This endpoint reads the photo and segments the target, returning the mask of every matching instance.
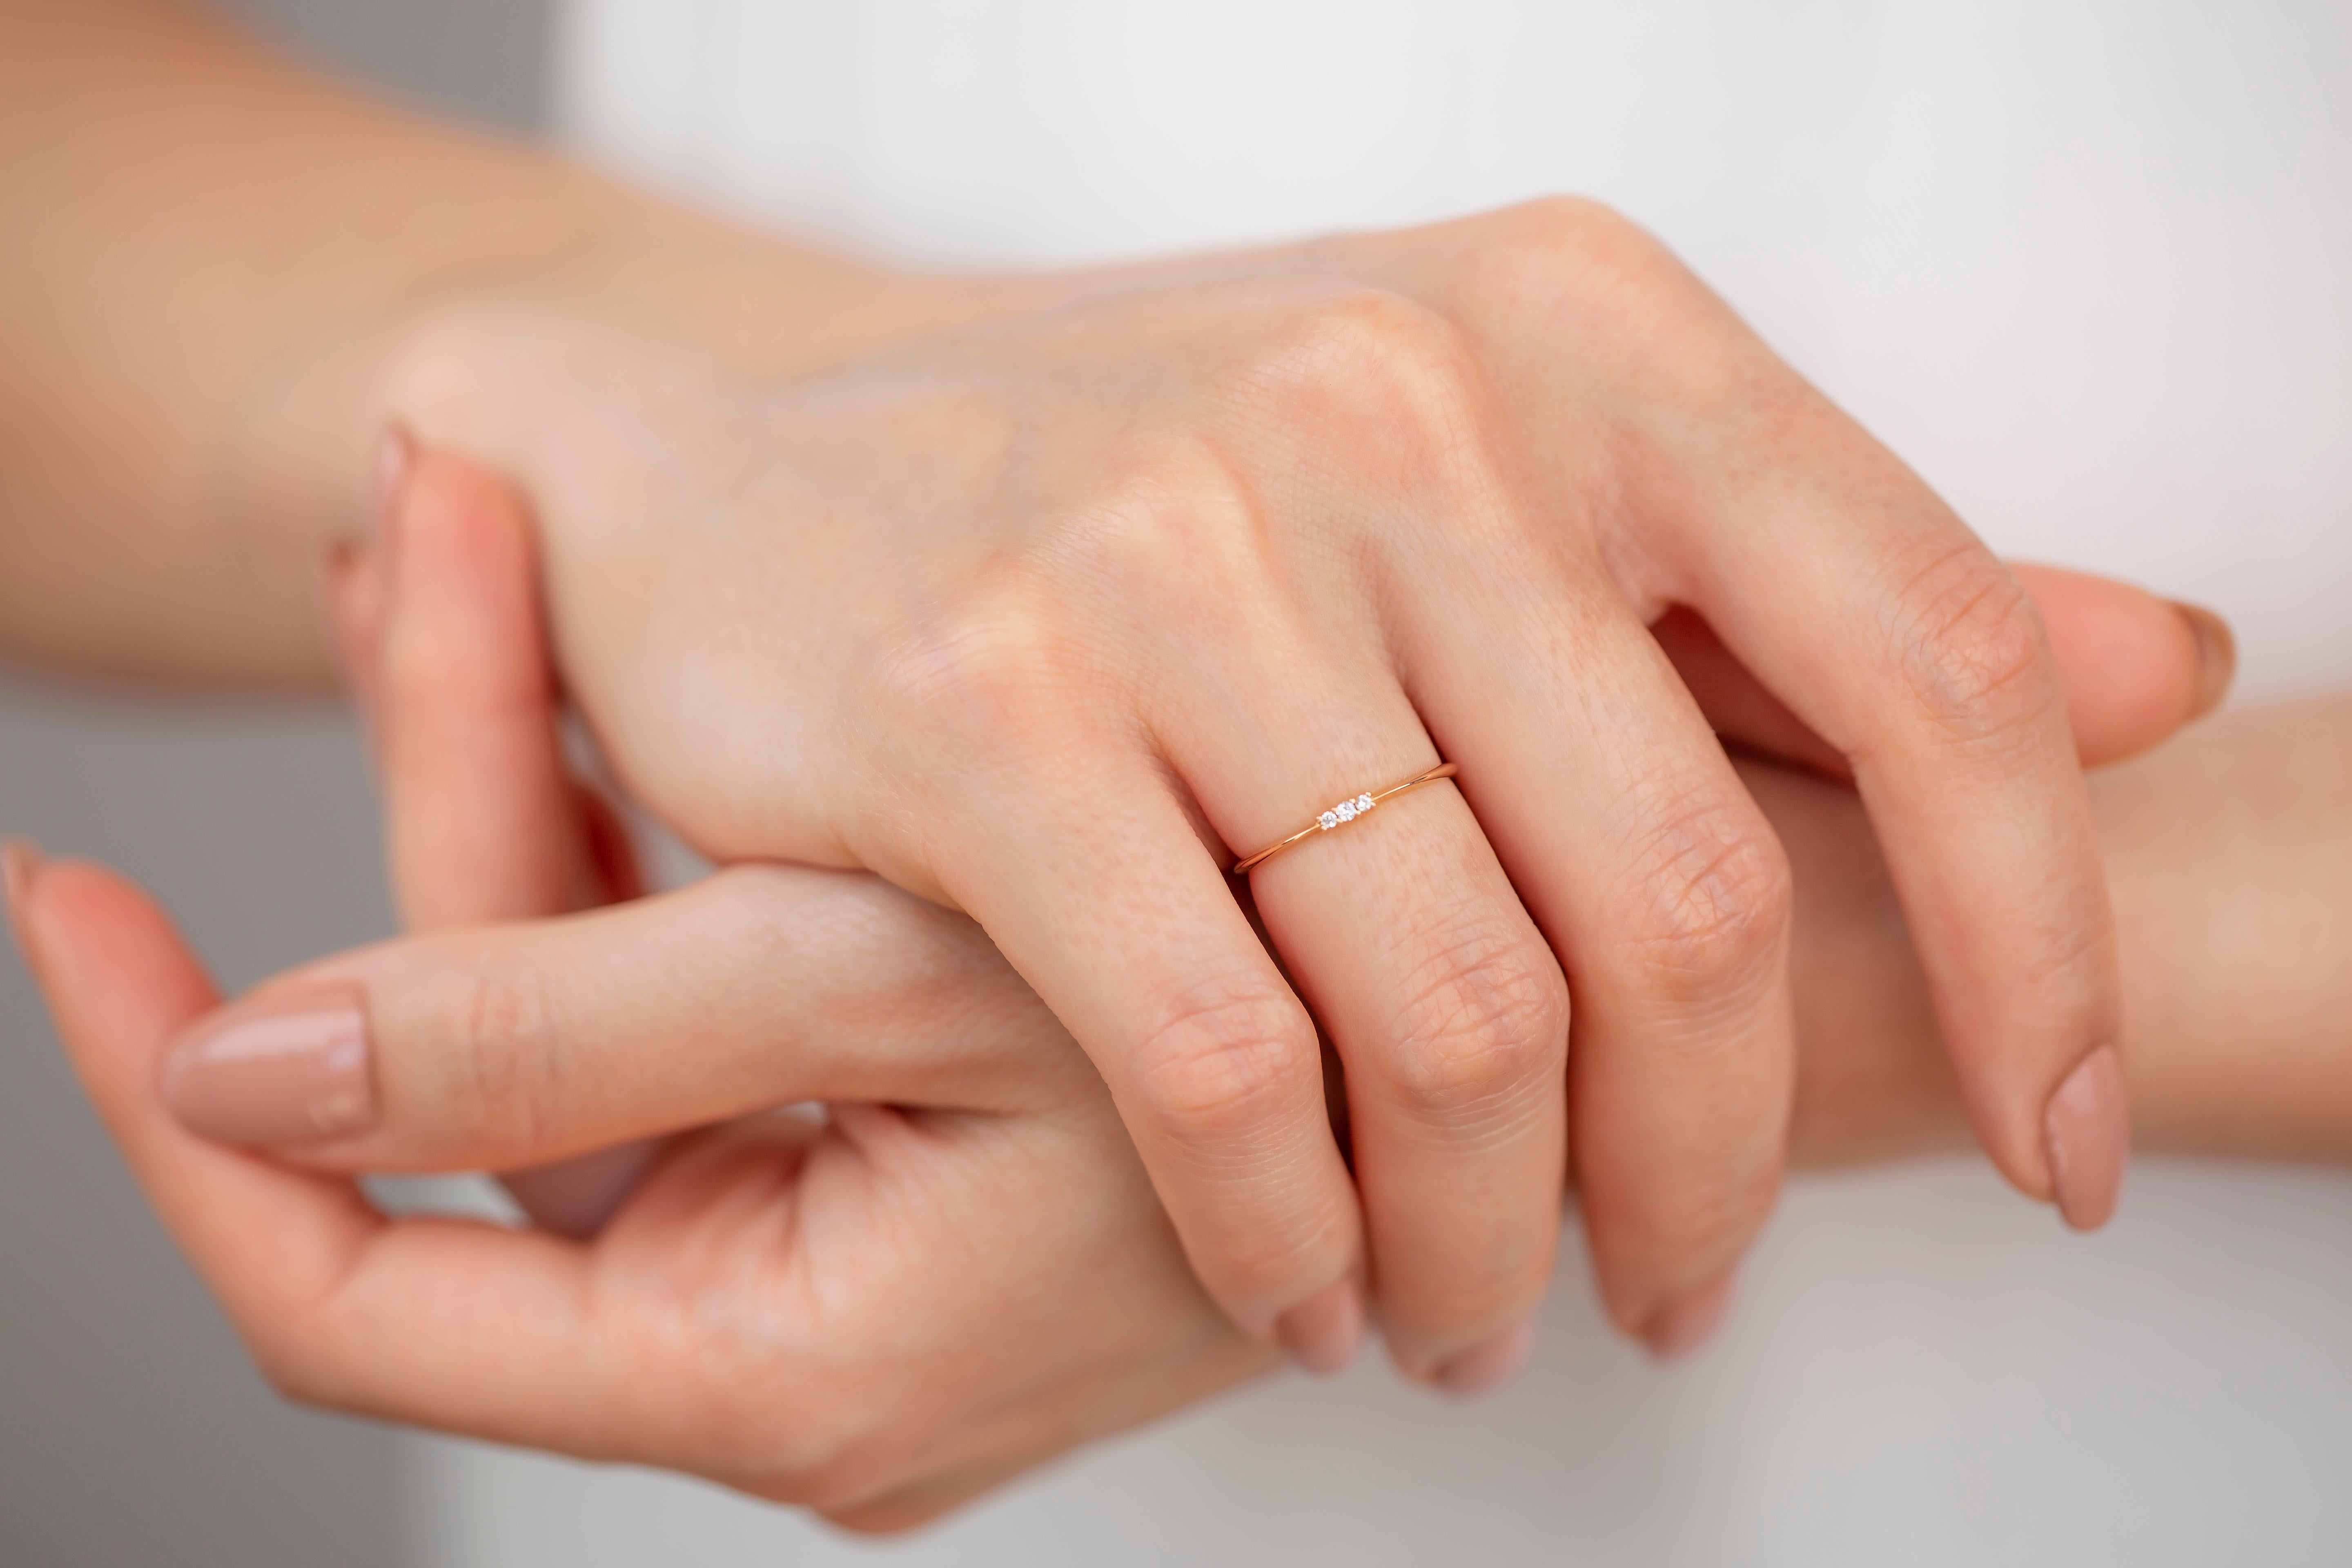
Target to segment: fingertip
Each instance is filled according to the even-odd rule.
[[[1641,1328],[1639,1336],[1654,1358],[1667,1363],[1689,1358],[1713,1339],[1727,1313],[1738,1278],[1735,1267],[1682,1295],[1655,1311]]]
[[[1365,1330],[1366,1313],[1362,1289],[1352,1275],[1338,1281],[1281,1315],[1276,1325],[1276,1337],[1297,1365],[1317,1375],[1333,1375],[1347,1369],[1360,1350]]]
[[[2128,1159],[2129,1122],[2127,1100],[2118,1057],[2114,1047],[2102,1046],[2076,1066],[2052,1098],[2045,1115],[2044,1142],[2053,1197],[2066,1225],[2078,1231],[2095,1231],[2106,1224],[2116,1208]]]
[[[2056,567],[2020,563],[2014,572],[2033,599],[2043,624],[2080,759],[2086,766],[2113,763],[2147,750],[2220,704],[2235,676],[2235,642],[2228,624],[2211,610],[2163,598],[2124,582]]]
[[[2198,686],[2188,716],[2190,721],[2210,713],[2221,705],[2234,682],[2237,665],[2237,648],[2233,632],[2227,621],[2215,612],[2197,604],[2175,600],[2169,605],[2189,627],[2197,650]]]
[[[1490,1391],[1513,1376],[1527,1363],[1535,1341],[1535,1320],[1531,1314],[1496,1338],[1445,1364],[1435,1373],[1434,1381],[1441,1391],[1458,1398],[1471,1398]]]

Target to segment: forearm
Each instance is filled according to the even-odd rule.
[[[2210,720],[2147,758],[2096,774],[2094,789],[2119,925],[2126,990],[2125,1059],[2138,1145],[2147,1152],[2352,1163],[2352,693]],[[1915,960],[1866,823],[1845,792],[1770,768],[1748,770],[1799,867],[1799,987],[1803,1070],[1795,1133],[1801,1161],[1833,1164],[1966,1146],[1967,1134]]]
[[[321,542],[362,525],[384,373],[411,321],[447,296],[513,289],[592,301],[605,317],[688,336],[718,356],[766,370],[804,366],[920,325],[919,292],[856,264],[675,207],[529,146],[432,121],[283,60],[202,13],[152,0],[18,0],[0,4],[0,201],[9,215],[8,264],[0,272],[0,649],[31,658],[143,676],[282,684],[317,681],[328,668],[313,581]]]

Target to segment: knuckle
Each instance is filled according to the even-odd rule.
[[[1131,1066],[1138,1094],[1150,1118],[1182,1141],[1215,1142],[1234,1138],[1319,1094],[1320,1054],[1312,1026],[1292,997],[1277,986],[1254,977],[1199,987],[1177,1000],[1138,1046]]]
[[[1194,431],[1171,429],[1152,433],[1121,463],[1091,506],[1066,516],[1055,529],[1055,554],[1071,577],[1119,604],[1146,605],[1166,616],[1209,613],[1267,578],[1275,553],[1270,530],[1274,521],[1223,452]]]
[[[1916,574],[1899,597],[1898,653],[1908,689],[1922,711],[1938,727],[1962,741],[1985,740],[2012,731],[2051,710],[2055,690],[2046,676],[2046,646],[2037,610],[2022,584],[1991,555],[1972,542],[1943,555]]]
[[[428,1000],[423,1089],[432,1102],[436,1124],[448,1136],[466,1146],[541,1147],[563,1124],[567,1093],[555,1005],[544,976],[533,970],[468,967],[447,975]]]
[[[1605,205],[1584,198],[1552,195],[1467,220],[1469,229],[1452,237],[1443,271],[1463,319],[1479,326],[1482,341],[1513,344],[1526,341],[1529,323],[1540,323],[1542,342],[1574,343],[1579,361],[1609,368],[1619,398],[1661,397],[1719,418],[1745,409],[1782,379],[1776,359],[1670,248],[1640,225]]]
[[[1463,440],[1475,416],[1476,369],[1472,352],[1456,327],[1442,313],[1401,293],[1375,288],[1350,288],[1318,294],[1297,306],[1292,319],[1274,333],[1255,373],[1271,384],[1284,404],[1357,433],[1371,451],[1402,443],[1408,451],[1423,452]]]
[[[1655,264],[1664,249],[1643,227],[1606,203],[1588,196],[1553,193],[1506,206],[1480,220],[1490,227],[1489,243],[1539,259],[1559,263],[1586,264],[1604,259],[1633,269]]]
[[[1537,940],[1490,929],[1475,929],[1448,942],[1412,973],[1402,1000],[1390,1062],[1396,1085],[1409,1105],[1427,1116],[1446,1121],[1477,1116],[1514,1103],[1526,1090],[1559,1075],[1565,1058],[1570,1002],[1565,979],[1549,952]]]
[[[1556,310],[1563,301],[1622,300],[1629,292],[1655,297],[1688,276],[1665,246],[1641,226],[1604,203],[1583,197],[1552,195],[1516,205],[1471,221],[1479,227],[1473,243],[1461,251],[1475,282],[1501,292],[1508,302]]]
[[[943,725],[959,735],[1003,732],[1034,712],[1042,700],[1068,685],[1073,662],[1066,641],[1040,593],[1020,574],[1000,570],[958,595],[953,603],[923,615],[876,663],[877,697],[885,710],[905,716],[931,732]]]
[[[1793,910],[1793,879],[1783,850],[1766,825],[1725,799],[1697,801],[1664,816],[1639,844],[1630,874],[1631,945],[1638,974],[1646,986],[1680,1003],[1703,998],[1743,998],[1776,967],[1785,949]]]
[[[1100,724],[1114,689],[1105,684],[1099,659],[1081,647],[1081,625],[1102,618],[1057,614],[1045,607],[1055,593],[1052,583],[1026,580],[1017,585],[975,585],[958,606],[929,614],[870,662],[867,690],[849,694],[850,710],[884,751],[877,773],[897,795],[938,805],[1018,787],[1068,781],[1074,770],[1103,765]]]

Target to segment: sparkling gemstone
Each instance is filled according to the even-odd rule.
[[[1335,809],[1335,814],[1341,822],[1352,820],[1357,814],[1357,808],[1352,801],[1339,804]]]
[[[1367,793],[1359,795],[1354,803],[1356,810],[1360,813],[1370,810],[1374,804],[1370,794]]]
[[[1321,828],[1328,830],[1337,826],[1340,820],[1334,811],[1326,811],[1318,817],[1318,824]]]

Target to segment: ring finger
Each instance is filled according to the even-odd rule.
[[[1241,854],[1253,854],[1310,824],[1317,829],[1246,871],[1274,945],[1344,1062],[1354,1154],[1383,1331],[1402,1369],[1466,1392],[1504,1373],[1550,1274],[1559,1227],[1566,1133],[1563,1085],[1568,992],[1559,967],[1455,787],[1441,778],[1356,810],[1435,764],[1434,746],[1392,675],[1374,656],[1348,660],[1317,653],[1308,636],[1271,648],[1260,616],[1249,668],[1286,671],[1283,687],[1246,710],[1188,713],[1166,735],[1214,829]]]

